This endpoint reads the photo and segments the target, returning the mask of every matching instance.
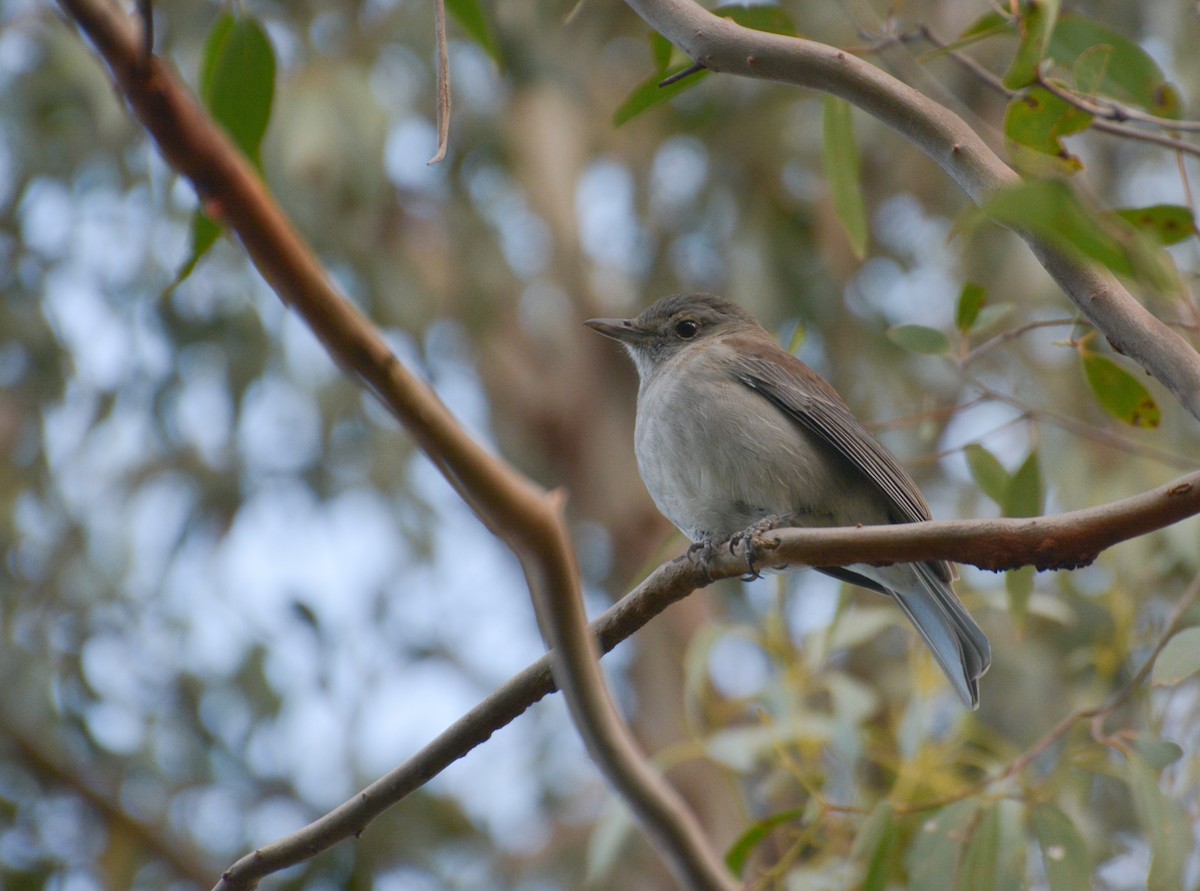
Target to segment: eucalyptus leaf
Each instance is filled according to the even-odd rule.
[[[823,137],[823,167],[832,195],[834,207],[846,232],[853,252],[860,259],[865,256],[868,239],[866,209],[861,187],[858,150],[853,131],[850,104],[841,99],[826,94],[824,98]]]

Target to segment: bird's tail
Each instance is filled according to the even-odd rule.
[[[949,584],[938,577],[930,565],[912,563],[911,568],[919,579],[919,586],[902,586],[907,590],[900,590],[888,584],[888,592],[897,602],[931,650],[937,662],[964,703],[974,710],[979,704],[978,679],[988,670],[991,660],[990,646],[985,635],[966,610]]]

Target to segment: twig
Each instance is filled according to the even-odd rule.
[[[664,88],[705,70],[705,66],[700,64],[694,64],[665,78],[658,83],[658,88]]]
[[[1151,446],[1119,435],[1109,430],[1095,427],[1082,421],[1054,412],[1032,406],[1016,397],[999,392],[975,380],[972,384],[991,399],[1007,404],[1021,411],[1025,417],[1046,422],[1079,436],[1124,452],[1141,456],[1181,470],[1189,470],[1197,465],[1196,459]]]
[[[448,148],[448,138],[451,113],[451,93],[446,21],[445,0],[434,0],[436,45],[437,49],[437,85],[436,89],[437,111],[436,118],[438,139],[437,152],[426,164],[433,165],[445,159]]]
[[[1104,506],[1044,518],[953,521],[843,529],[774,530],[763,537],[773,565],[831,566],[841,563],[950,559],[998,571],[1032,563],[1057,566],[1071,564],[1121,541],[1171,524],[1200,511],[1200,471],[1152,491]],[[359,835],[375,817],[417,789],[555,689],[548,657],[542,657],[496,690],[411,758],[340,806],[299,831],[249,854],[232,868],[247,882],[308,859],[338,842]],[[721,544],[706,564],[682,556],[660,566],[643,582],[589,626],[602,652],[608,652],[677,600],[714,581],[743,575],[746,568],[744,555]]]
[[[1064,318],[1035,321],[1000,333],[979,345],[958,360],[960,366],[965,367],[973,363],[987,353],[1000,346],[1035,330],[1048,327],[1057,327],[1080,324],[1080,318]]]
[[[1118,123],[1132,121],[1169,130],[1181,132],[1200,132],[1200,122],[1166,118],[1143,112],[1138,109],[1125,106],[1108,99],[1091,100],[1065,88],[1055,81],[1039,72],[1038,77],[1039,85],[1073,106],[1098,118],[1106,119]]]

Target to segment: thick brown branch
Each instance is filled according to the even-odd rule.
[[[958,115],[867,62],[833,46],[745,28],[726,18],[714,15],[691,0],[625,0],[649,25],[709,70],[810,87],[839,96],[896,130],[934,160],[977,205],[997,190],[1018,183],[1018,177]],[[1041,263],[1077,307],[1121,353],[1135,360],[1159,380],[1191,414],[1200,419],[1200,357],[1188,342],[1149,312],[1107,271],[1053,245],[1033,233],[1020,232]]]
[[[1200,513],[1200,475],[1199,471],[1141,495],[1099,507],[1042,518],[931,522],[919,524],[838,529],[778,530],[763,537],[778,546],[771,555],[772,562],[817,565],[860,562],[949,559],[997,571],[1026,565],[1065,567],[1088,562],[1107,547]],[[555,688],[548,657],[541,657],[449,727],[412,758],[333,811],[303,829],[254,852],[233,867],[242,878],[254,878],[299,863],[345,839],[359,835],[373,819],[475,748]],[[708,566],[681,556],[663,565],[590,625],[602,652],[608,652],[673,603],[713,581],[744,574],[745,557],[721,545]]]
[[[334,286],[247,161],[158,57],[144,57],[137,24],[112,3],[101,0],[60,0],[62,6],[95,42],[139,120],[153,136],[172,167],[192,181],[208,209],[237,234],[254,263],[281,299],[294,307],[341,366],[357,374],[401,423],[484,523],[514,551],[524,567],[542,633],[552,651],[554,676],[563,690],[576,725],[593,759],[638,817],[659,850],[688,887],[704,891],[729,891],[734,882],[681,798],[643,758],[607,693],[583,612],[578,569],[561,510],[562,497],[547,493],[483,448],[465,432],[434,393],[403,368],[372,324]],[[264,873],[236,866],[222,877],[220,888],[249,887]]]

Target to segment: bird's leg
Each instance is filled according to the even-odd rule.
[[[761,538],[762,534],[788,524],[788,517],[781,515],[772,515],[759,520],[752,524],[744,530],[732,536],[729,542],[730,552],[734,553],[739,543],[743,546],[748,570],[748,574],[741,579],[745,581],[753,581],[761,577],[761,572],[756,568],[760,555],[760,550],[771,550],[774,546],[767,548]]]
[[[713,581],[709,572],[709,566],[716,553],[715,545],[711,537],[705,537],[701,541],[692,543],[687,550],[686,555],[689,560],[700,565],[702,578],[705,587]]]

